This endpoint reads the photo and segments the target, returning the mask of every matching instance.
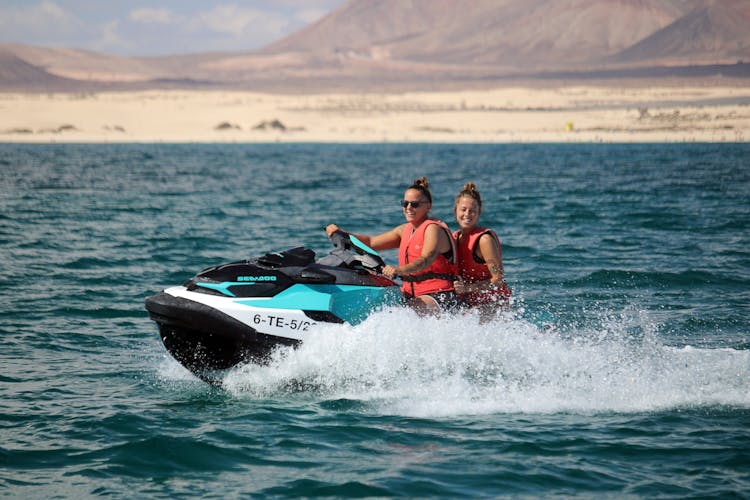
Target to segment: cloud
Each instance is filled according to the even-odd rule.
[[[93,42],[97,50],[110,50],[114,49],[119,51],[133,49],[133,43],[121,35],[120,30],[120,22],[115,20],[101,24],[97,28],[98,34],[98,38]]]
[[[317,20],[347,0],[164,0],[149,2],[142,0],[122,2],[91,2],[84,0],[0,0],[0,42],[14,42],[48,46],[64,46],[116,52],[125,55],[146,55],[224,50],[252,50],[268,45]]]
[[[235,4],[216,5],[212,10],[197,13],[189,27],[195,31],[209,31],[239,38],[249,35],[252,31],[261,32],[280,32],[288,23],[284,16],[271,11],[265,11],[249,7],[242,7]]]
[[[289,17],[293,18],[296,22],[304,24],[310,24],[322,18],[322,17],[345,4],[347,0],[260,0],[259,5],[268,5],[268,9],[282,10],[288,13]]]
[[[309,9],[302,9],[295,12],[295,19],[305,24],[310,24],[321,19],[325,15],[329,13],[329,10],[320,8],[311,8]]]
[[[161,8],[140,8],[134,10],[129,13],[129,19],[137,23],[150,24],[160,24],[164,25],[171,24],[179,19],[169,9]]]
[[[202,46],[204,50],[240,50],[254,48],[265,45],[287,34],[293,26],[292,21],[285,13],[274,10],[266,10],[234,4],[220,4],[209,10],[194,13],[190,18],[181,28],[182,35],[187,38],[204,40]]]
[[[75,16],[71,14],[53,1],[45,0],[38,3],[20,7],[0,8],[0,37],[9,40],[36,38],[49,42],[64,38],[85,30],[85,24]]]
[[[346,3],[346,0],[260,0],[258,4],[266,4],[269,6],[275,6],[282,5],[293,8],[311,8],[322,9],[326,11],[329,11]]]

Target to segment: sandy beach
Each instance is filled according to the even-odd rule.
[[[349,142],[487,142],[722,142],[750,140],[750,87],[735,84],[724,86],[664,86],[660,87],[570,86],[535,88],[509,87],[486,90],[386,94],[372,93],[289,95],[236,91],[186,91],[176,90],[74,94],[0,93],[0,142]]]

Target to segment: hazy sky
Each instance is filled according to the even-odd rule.
[[[247,50],[260,48],[318,19],[345,3],[346,0],[167,0],[158,1],[132,0],[0,0],[0,43],[20,43],[45,46],[79,48],[125,55],[159,55],[221,50]]]

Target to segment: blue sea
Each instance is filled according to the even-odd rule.
[[[1,144],[0,153],[0,496],[19,498],[433,497],[440,498],[555,497],[750,498],[750,144],[575,144],[441,145],[413,144],[159,144],[39,145]],[[421,319],[407,309],[380,310],[358,326],[320,326],[298,350],[281,351],[268,366],[246,365],[229,372],[217,388],[199,381],[167,354],[144,308],[144,298],[209,266],[303,245],[324,256],[331,247],[322,227],[331,222],[362,234],[382,232],[404,222],[399,202],[407,185],[424,174],[431,181],[434,215],[455,227],[453,198],[466,181],[475,181],[484,199],[483,223],[501,234],[506,278],[514,293],[512,311],[487,324],[472,315]]]

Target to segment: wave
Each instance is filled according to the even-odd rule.
[[[675,347],[662,344],[654,333],[657,328],[641,315],[628,313],[612,318],[597,318],[590,327],[558,328],[553,325],[540,327],[511,313],[490,323],[483,324],[474,316],[431,318],[419,318],[412,311],[390,310],[376,314],[355,328],[326,326],[314,331],[299,349],[280,349],[267,366],[249,364],[236,368],[224,378],[224,388],[235,397],[264,398],[284,396],[360,401],[373,412],[422,417],[443,417],[497,413],[557,413],[648,412],[687,407],[722,406],[750,408],[750,350]]]
[[[714,285],[744,287],[748,284],[747,280],[740,277],[727,276],[705,271],[695,270],[688,270],[680,272],[636,271],[609,269],[601,269],[579,278],[565,282],[566,287],[615,286],[619,288],[666,287],[673,286],[682,287],[687,286]]]

